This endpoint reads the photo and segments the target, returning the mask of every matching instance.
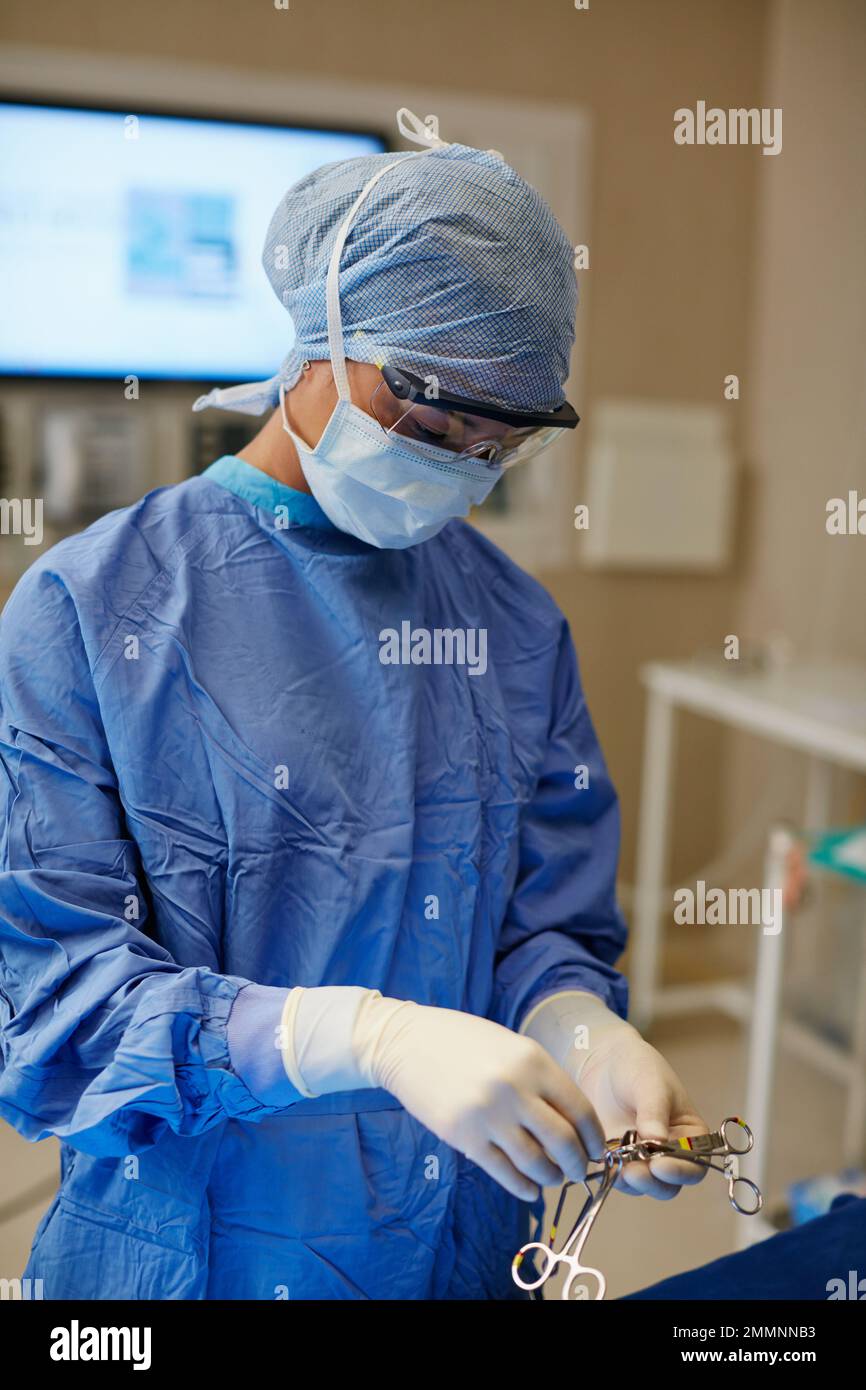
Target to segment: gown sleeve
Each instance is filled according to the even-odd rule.
[[[257,1120],[302,1098],[286,1077],[277,1106],[258,1100],[231,1065],[226,1026],[234,1001],[250,982],[203,967],[182,968],[149,934],[147,892],[137,848],[129,836],[75,602],[61,579],[36,565],[16,587],[0,622],[0,1115],[32,1141],[52,1135],[96,1156],[121,1155],[151,1146],[167,1128],[179,1135],[200,1134],[228,1116]]]
[[[517,879],[498,944],[491,1018],[515,1030],[531,1008],[549,994],[571,989],[588,991],[600,996],[611,1009],[624,1016],[627,1008],[627,985],[614,966],[625,945],[626,927],[616,902],[615,885],[619,846],[619,806],[584,699],[571,637],[564,619],[554,675],[551,722],[545,754],[533,797],[523,816]]]

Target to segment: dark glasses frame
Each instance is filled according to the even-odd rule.
[[[440,391],[434,399],[426,396],[427,384],[422,378],[405,370],[385,365],[379,368],[387,385],[397,399],[417,402],[431,408],[471,415],[519,427],[561,428],[570,429],[576,428],[580,418],[567,401],[554,412],[518,411]]]

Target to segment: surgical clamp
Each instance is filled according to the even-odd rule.
[[[748,1125],[738,1117],[732,1116],[722,1122],[719,1131],[664,1141],[638,1139],[631,1130],[622,1140],[608,1141],[608,1153],[626,1162],[637,1160],[649,1160],[658,1156],[666,1156],[720,1172],[728,1179],[728,1196],[732,1207],[741,1215],[756,1215],[763,1205],[762,1195],[756,1184],[738,1174],[738,1158],[751,1151],[754,1145],[754,1137]],[[720,1157],[725,1161],[721,1164],[712,1162],[713,1157]]]
[[[737,1117],[727,1117],[716,1132],[662,1141],[639,1138],[636,1130],[627,1131],[620,1139],[608,1140],[599,1166],[582,1181],[588,1195],[570,1233],[559,1252],[553,1246],[567,1193],[574,1183],[568,1181],[562,1188],[552,1224],[549,1242],[533,1241],[523,1245],[512,1261],[512,1278],[519,1288],[534,1293],[549,1279],[559,1263],[569,1267],[560,1297],[568,1301],[574,1296],[588,1298],[587,1286],[579,1277],[588,1275],[596,1284],[595,1300],[604,1299],[607,1281],[601,1271],[582,1262],[582,1252],[599,1212],[626,1163],[665,1156],[723,1173],[727,1177],[729,1201],[737,1213],[754,1216],[761,1208],[763,1200],[758,1186],[738,1173],[738,1157],[753,1150],[754,1138],[749,1126]],[[533,1280],[527,1280],[521,1273],[521,1265],[526,1255],[537,1255],[541,1262],[541,1270]],[[748,1191],[749,1199],[737,1195],[738,1186]],[[713,1157],[722,1157],[724,1164],[713,1163]],[[738,1145],[732,1140],[742,1138],[746,1141]]]

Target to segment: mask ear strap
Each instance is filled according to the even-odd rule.
[[[372,189],[385,174],[406,160],[421,157],[435,149],[445,147],[446,142],[437,139],[437,144],[430,144],[427,148],[404,154],[387,164],[374,175],[362,189],[346,216],[337,233],[329,264],[326,282],[326,302],[328,326],[328,340],[333,374],[339,399],[351,400],[351,394],[345,361],[344,342],[339,301],[339,269],[342,252],[352,223],[359,208]],[[404,108],[398,114],[398,125],[402,134],[407,134],[400,120],[404,114],[413,115]],[[412,117],[418,125],[417,117]]]
[[[414,153],[392,162],[380,169],[364,187],[338,230],[329,265],[326,283],[326,298],[328,329],[328,339],[332,369],[339,399],[350,399],[351,395],[345,361],[344,342],[339,301],[339,272],[340,260],[350,227],[359,207],[372,189],[383,176],[406,158],[415,158]]]

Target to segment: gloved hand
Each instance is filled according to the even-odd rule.
[[[490,1021],[458,1011],[385,998],[377,991],[347,988],[293,989],[284,1012],[284,1060],[290,1077],[306,1095],[353,1087],[381,1087],[396,1096],[408,1111],[438,1137],[466,1155],[516,1197],[532,1202],[541,1186],[584,1177],[589,1157],[599,1157],[604,1139],[593,1109],[576,1085],[537,1043]]]
[[[708,1127],[697,1113],[679,1078],[663,1057],[635,1029],[612,1012],[597,996],[575,990],[545,998],[525,1019],[520,1031],[538,1040],[578,1085],[594,1106],[608,1138],[619,1137],[628,1129],[635,1128],[641,1138],[665,1140],[708,1131]],[[618,1184],[623,1191],[667,1200],[676,1195],[681,1186],[695,1184],[705,1176],[705,1170],[698,1165],[666,1157],[625,1164]]]

